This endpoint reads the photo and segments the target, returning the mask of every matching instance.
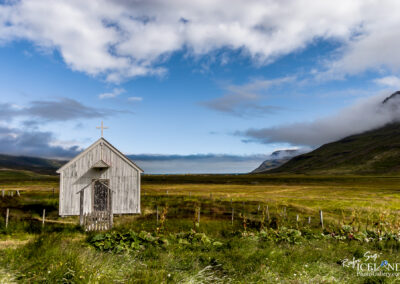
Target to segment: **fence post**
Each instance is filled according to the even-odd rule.
[[[200,210],[201,210],[199,206],[198,213],[198,223],[200,226]]]
[[[9,208],[7,208],[6,213],[6,224],[5,225],[7,230],[9,218]]]
[[[169,195],[168,191],[167,189],[166,193],[167,197]]]
[[[232,206],[231,219],[231,223],[233,226],[234,220],[234,209]]]
[[[5,194],[4,188],[2,191],[2,198],[4,198]]]
[[[16,192],[18,197],[20,197],[20,193],[18,189]]]
[[[286,212],[286,205],[283,209],[283,216],[285,220],[287,215]]]
[[[270,221],[269,208],[267,204],[266,209],[267,221],[269,222]]]
[[[309,215],[308,220],[308,224],[311,224],[311,217]]]
[[[324,228],[323,217],[323,211],[321,210],[319,211],[320,217],[320,223],[322,228]]]
[[[231,197],[230,202],[232,208],[233,199]]]
[[[11,193],[11,197],[13,197],[14,192],[12,190]]]
[[[299,215],[297,213],[296,218],[296,222],[299,222]]]
[[[159,209],[157,204],[156,209],[156,222],[158,226],[159,218]]]
[[[257,212],[261,211],[260,210],[260,204],[259,202]]]
[[[42,220],[42,227],[44,227],[45,223],[45,213],[46,209],[43,209]]]
[[[191,197],[191,192],[189,192],[189,197]]]

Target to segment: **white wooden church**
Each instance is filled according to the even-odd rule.
[[[113,214],[140,214],[141,174],[143,170],[103,138],[103,122],[102,125],[102,137],[95,142],[84,151],[71,160],[57,171],[60,175],[59,216],[81,215],[80,221],[83,226],[84,216],[107,216],[111,219],[110,224],[112,226],[112,218]]]

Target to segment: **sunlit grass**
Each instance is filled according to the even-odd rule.
[[[372,184],[368,186],[364,185],[359,186],[355,185],[306,185],[302,186],[292,185],[252,185],[196,184],[188,185],[184,184],[164,185],[143,185],[143,194],[167,196],[167,190],[169,195],[187,196],[209,198],[211,193],[214,199],[229,201],[231,198],[234,202],[247,201],[261,202],[267,204],[278,204],[292,206],[304,211],[315,211],[322,210],[333,213],[339,210],[351,211],[355,209],[371,211],[388,210],[398,210],[400,207],[400,199],[399,195],[400,191],[393,189],[394,185],[390,184]]]
[[[269,179],[265,176],[216,177],[215,183],[212,176],[184,176],[181,182],[177,176],[143,179],[141,203],[142,215],[116,215],[114,219],[115,231],[125,232],[131,229],[138,233],[142,230],[157,234],[156,209],[158,205],[160,216],[163,208],[168,207],[163,234],[167,237],[180,232],[189,232],[192,228],[225,244],[222,248],[192,249],[182,248],[179,244],[171,243],[167,248],[159,247],[119,254],[97,251],[86,242],[87,234],[78,225],[78,217],[59,218],[58,213],[58,191],[53,196],[52,187],[56,183],[24,181],[20,184],[4,185],[7,190],[20,190],[21,196],[0,198],[0,275],[0,281],[39,282],[54,283],[58,282],[93,283],[127,282],[152,283],[207,283],[211,282],[258,283],[357,283],[380,281],[392,282],[396,279],[359,278],[354,270],[345,268],[338,264],[343,258],[359,257],[368,250],[392,262],[399,262],[398,243],[360,243],[356,241],[320,240],[305,240],[300,244],[276,243],[257,241],[250,237],[243,237],[243,220],[245,215],[248,232],[257,232],[267,205],[271,219],[275,219],[279,227],[308,228],[318,235],[323,231],[319,223],[319,209],[324,211],[325,229],[332,230],[344,224],[350,224],[357,230],[371,229],[385,231],[398,231],[400,227],[400,203],[398,186],[400,181],[397,177],[316,177],[282,176]],[[4,212],[7,207],[11,213],[8,230],[4,229]],[[45,208],[48,221],[43,229],[41,223],[41,211]],[[201,216],[200,226],[196,227],[195,220],[196,208],[200,208]],[[234,207],[234,221],[232,226],[230,213]],[[308,225],[308,215],[312,218]],[[299,214],[299,223],[295,220]]]

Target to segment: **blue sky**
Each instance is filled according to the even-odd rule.
[[[375,118],[368,112],[376,102],[398,89],[400,60],[397,50],[400,45],[398,28],[400,21],[394,12],[399,4],[394,1],[375,3],[339,1],[342,5],[333,5],[328,1],[250,1],[216,2],[138,1],[133,4],[123,1],[95,1],[88,3],[73,1],[0,1],[0,151],[8,154],[69,158],[99,138],[99,131],[95,128],[102,121],[111,128],[105,131],[105,137],[125,154],[157,156],[153,165],[146,159],[147,172],[244,172],[252,170],[272,152],[279,149],[298,148],[309,150],[331,141],[390,122],[393,116]],[[171,159],[171,166],[158,167],[160,155]],[[360,119],[360,114],[368,114],[368,119]],[[182,156],[177,163],[176,155]]]

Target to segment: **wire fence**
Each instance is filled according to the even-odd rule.
[[[399,210],[376,211],[367,213],[350,208],[346,210],[336,210],[336,212],[325,211],[321,209],[307,210],[288,204],[281,204],[271,201],[250,201],[218,196],[212,193],[208,195],[194,195],[190,192],[186,195],[175,195],[166,190],[165,194],[150,194],[146,192],[142,194],[142,216],[138,217],[153,221],[157,227],[162,218],[188,220],[200,225],[210,220],[224,222],[235,227],[261,228],[265,227],[278,228],[283,226],[299,228],[303,227],[324,229],[332,227],[339,227],[345,225],[351,225],[359,229],[373,229],[398,231],[400,227]],[[0,223],[7,231],[11,222],[31,221],[40,222],[43,228],[46,224],[75,224],[74,220],[67,220],[59,218],[54,206],[48,209],[51,213],[50,219],[46,214],[46,207],[39,210],[40,204],[27,208],[32,210],[24,213],[22,218],[21,213],[24,209],[17,206],[13,207],[4,206],[9,201],[20,199],[22,192],[18,190],[10,191],[1,190],[3,219]],[[47,193],[50,193],[51,197],[56,198],[54,189],[50,189]],[[166,208],[168,208],[163,217],[161,216]]]

